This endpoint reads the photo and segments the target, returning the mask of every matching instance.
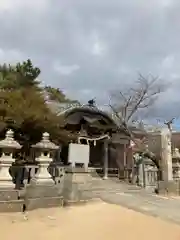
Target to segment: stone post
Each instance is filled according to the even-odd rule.
[[[35,145],[31,146],[36,149],[37,149],[37,154],[36,161],[38,162],[39,168],[35,176],[35,177],[31,182],[38,184],[42,184],[49,185],[50,184],[54,185],[54,182],[49,172],[48,171],[49,164],[53,161],[53,159],[51,155],[53,151],[58,149],[59,147],[57,146],[49,140],[49,133],[45,132],[44,134],[43,132],[43,136],[41,141]]]
[[[172,160],[171,143],[171,131],[170,133],[169,129],[163,129],[161,133],[161,155],[162,171],[163,179],[165,182],[169,182],[173,180],[172,164]]]
[[[14,139],[14,133],[12,130],[8,130],[6,133],[5,139],[1,141],[0,142],[0,147],[2,150],[2,155],[0,158],[0,188],[7,187],[14,188],[15,186],[13,182],[12,183],[12,178],[9,173],[9,169],[15,161],[14,157],[13,159],[13,154],[14,150],[22,148],[21,147],[21,145],[17,142]]]
[[[180,178],[180,153],[178,148],[175,148],[173,152],[172,157],[173,165],[172,163],[173,167],[173,179],[175,180],[179,180]]]
[[[160,157],[160,168],[162,172],[162,178],[163,179],[158,182],[158,190],[160,194],[176,194],[178,193],[178,189],[177,182],[174,182],[173,179],[172,159],[172,152],[171,147],[172,149],[171,142],[171,136],[172,134],[171,129],[167,128],[163,128],[165,129],[159,129],[159,131],[149,133],[149,137],[148,142],[149,142],[150,150]]]
[[[150,132],[149,131],[148,142],[149,150],[153,152],[154,154],[160,158],[160,162],[159,163],[162,171],[162,175],[163,181],[171,181],[173,180],[172,171],[172,162],[171,143],[171,131],[167,128],[163,128],[165,129],[159,129],[158,131]]]
[[[106,139],[104,142],[104,174],[103,178],[104,180],[108,179],[108,142]]]

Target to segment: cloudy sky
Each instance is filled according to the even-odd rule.
[[[63,90],[71,96],[80,100],[85,101],[95,96],[98,102],[102,104],[108,103],[108,94],[110,90],[121,89],[124,84],[133,81],[137,80],[137,73],[140,72],[146,75],[150,73],[157,76],[161,77],[162,81],[170,81],[171,85],[168,91],[161,98],[163,115],[171,111],[172,115],[177,114],[176,106],[180,98],[179,92],[180,84],[180,0],[174,0],[63,0],[0,0],[0,62],[15,62],[30,58],[41,68],[42,72],[40,79],[45,84],[50,84]]]

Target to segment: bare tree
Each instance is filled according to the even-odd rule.
[[[161,93],[165,91],[166,90],[166,86],[162,84],[162,83],[158,77],[149,76],[147,78],[140,74],[138,80],[134,86],[130,86],[125,92],[121,91],[117,92],[111,96],[111,100],[110,107],[113,113],[113,114],[117,121],[119,128],[120,129],[124,129],[129,135],[131,139],[137,146],[137,147],[143,151],[146,148],[144,142],[143,138],[142,141],[137,141],[134,135],[129,126],[130,121],[132,124],[133,120],[133,117],[138,115],[138,113],[142,110],[146,110],[153,105]],[[149,152],[147,153],[147,148],[146,152],[150,158],[157,164],[157,160],[156,162],[154,154]],[[112,102],[114,99],[116,103],[112,104]]]
[[[116,111],[121,119],[126,122],[129,122],[133,117],[139,110],[146,109],[152,106],[163,91],[165,91],[166,87],[160,80],[158,77],[149,76],[147,78],[140,74],[139,73],[139,77],[134,86],[131,86],[127,89],[123,91],[115,92],[111,97],[111,101],[115,100],[115,104],[111,104],[111,109]]]

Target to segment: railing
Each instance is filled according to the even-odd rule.
[[[108,168],[108,177],[118,177],[119,173],[119,169],[117,168]],[[91,167],[91,172],[93,172],[93,171],[97,173],[100,177],[103,177],[104,173],[104,168],[102,167]]]
[[[62,166],[62,164],[54,163],[52,163],[49,167],[48,169],[50,174],[51,174],[52,177],[55,182],[55,184],[59,184],[62,180],[64,180],[66,166]]]
[[[146,168],[146,165],[143,169],[141,177],[136,167],[133,169],[124,168],[123,170],[116,168],[108,168],[108,177],[113,178],[113,177],[118,178],[124,181],[134,184],[136,184],[143,187],[148,187],[157,186],[157,184],[159,177],[159,172],[157,168],[156,167],[148,168]],[[97,167],[92,169],[101,177],[104,175],[104,169],[101,167]]]
[[[10,173],[12,177],[12,180],[15,185],[16,190],[17,189],[21,189],[27,186],[30,182],[35,176],[39,167],[36,165],[18,165],[20,166],[15,165],[10,168]],[[54,180],[55,184],[59,184],[64,178],[65,172],[65,166],[64,166],[57,164],[51,164],[48,169],[48,170],[51,175],[53,180]]]
[[[132,169],[128,169],[124,168],[125,169],[121,170],[117,168],[108,168],[108,177],[117,178],[122,179],[129,182],[130,183],[140,185],[143,187],[154,186],[156,186],[159,178],[159,172],[157,168],[151,167],[153,168],[148,169],[144,168],[141,176],[141,180],[140,181],[140,176],[136,168]],[[10,173],[12,177],[12,180],[15,185],[16,189],[21,189],[26,187],[35,176],[36,172],[37,174],[38,166],[36,165],[20,165],[22,166],[15,165],[10,168]],[[49,166],[48,170],[53,179],[56,185],[57,184],[58,184],[64,180],[66,166],[62,166],[62,165],[63,164],[53,163]],[[104,169],[101,167],[97,167],[95,168],[91,168],[91,172],[95,172],[101,177],[103,177],[104,173]]]
[[[128,178],[130,183],[134,184],[138,184],[136,185],[143,187],[148,187],[157,186],[157,183],[160,178],[160,172],[156,167],[152,167],[150,168],[144,165],[144,167],[143,165],[140,171],[140,166],[134,166],[134,168],[130,170],[129,171],[128,169],[129,173],[126,173],[127,171],[125,168],[125,173],[124,173],[126,177],[126,179]],[[127,174],[129,174],[128,177],[127,177]]]
[[[147,170],[145,168],[144,173],[145,176],[144,177],[144,187],[151,186],[156,186],[158,181],[158,169],[154,168]]]

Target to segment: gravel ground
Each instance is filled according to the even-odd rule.
[[[117,240],[121,239],[146,240],[167,240],[171,239],[174,240],[180,240],[180,226],[172,223],[166,222],[160,219],[142,214],[119,206],[102,202],[98,202],[80,206],[64,208],[42,209],[30,212],[25,215],[20,213],[12,214],[0,214],[0,235],[2,240],[25,240],[41,239],[46,240],[67,240],[69,239],[80,240],[84,239],[89,240],[111,240],[109,239]]]

